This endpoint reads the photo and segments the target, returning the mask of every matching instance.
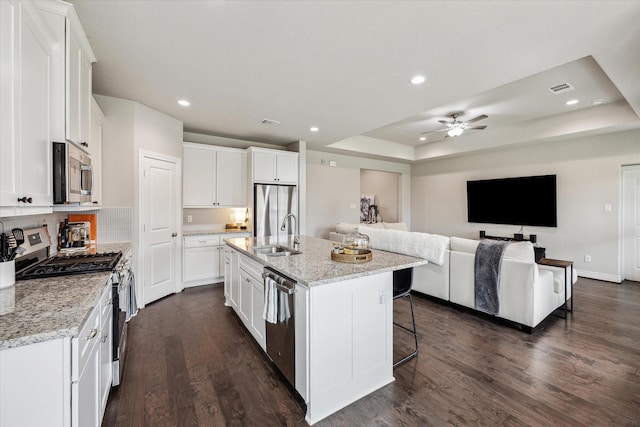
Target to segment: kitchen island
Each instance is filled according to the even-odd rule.
[[[331,259],[332,241],[301,236],[299,246],[295,248],[292,235],[285,238],[272,236],[264,238],[244,238],[226,239],[229,250],[238,252],[238,272],[256,270],[255,265],[265,267],[296,282],[294,296],[295,334],[295,388],[307,405],[306,422],[312,424],[393,381],[392,345],[393,341],[393,271],[425,264],[427,260],[373,249],[371,262],[356,264],[339,263]],[[256,324],[265,320],[252,318],[250,312],[261,315],[264,302],[255,291],[255,279],[251,295],[242,292],[242,282],[235,304],[229,301],[234,289],[228,291],[228,305],[234,307],[247,327],[264,349]],[[255,248],[278,246],[296,249],[301,253],[288,256],[265,255]],[[233,285],[234,272],[232,268],[225,276],[225,290]],[[250,314],[242,314],[242,306],[247,307],[243,298],[250,298],[254,308],[245,310]]]

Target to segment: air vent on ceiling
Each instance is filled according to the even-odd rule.
[[[567,83],[561,83],[563,84],[558,84],[554,86],[548,88],[552,93],[557,94],[558,94],[574,90],[574,88],[571,84]]]
[[[279,121],[268,119],[262,119],[260,123],[262,124],[269,125],[275,125],[280,123]]]

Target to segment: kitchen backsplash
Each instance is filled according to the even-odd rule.
[[[97,211],[98,235],[98,243],[105,243],[130,242],[133,240],[133,209],[129,207],[113,208],[105,207]]]
[[[186,209],[183,209],[183,225],[223,225],[229,223],[236,223],[236,214],[240,215],[240,222],[244,223],[243,221],[246,209],[230,208],[213,208],[209,209],[205,208]],[[188,216],[191,216],[192,222],[188,221]]]

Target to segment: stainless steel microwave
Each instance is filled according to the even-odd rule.
[[[54,204],[77,203],[87,203],[92,201],[93,172],[90,156],[71,144],[64,142],[53,142],[53,194]]]

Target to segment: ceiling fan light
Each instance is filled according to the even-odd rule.
[[[455,137],[459,136],[463,133],[464,129],[461,127],[454,127],[454,128],[449,129],[447,133],[449,137]]]

